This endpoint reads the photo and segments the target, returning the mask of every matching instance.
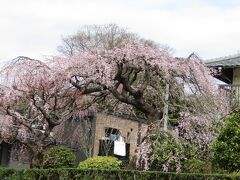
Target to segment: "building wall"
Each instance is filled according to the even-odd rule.
[[[240,68],[237,68],[233,70],[233,83],[231,84],[236,85],[240,85]]]
[[[97,114],[96,123],[96,127],[94,147],[94,156],[97,156],[99,152],[99,140],[105,137],[105,128],[109,127],[118,129],[121,133],[121,137],[122,135],[126,140],[129,132],[129,142],[126,143],[130,143],[130,157],[133,157],[135,154],[135,150],[137,146],[138,128],[138,122],[133,120],[121,118],[116,116],[110,115],[108,115],[104,113],[99,113]],[[146,128],[146,125],[142,125],[145,126]]]
[[[230,96],[230,103],[231,107],[235,108],[240,105],[240,85],[239,87],[240,83],[240,68],[236,68],[234,69],[233,70],[233,77],[232,84],[233,86],[231,87]]]
[[[138,131],[139,125],[138,121],[123,118],[111,115],[108,115],[104,113],[97,113],[96,118],[96,124],[95,128],[96,128],[95,132],[94,143],[94,151],[92,155],[97,156],[99,152],[99,140],[105,137],[105,128],[109,128],[107,127],[118,129],[120,132],[122,137],[124,137],[126,141],[129,132],[129,136],[128,140],[130,140],[125,142],[130,144],[130,158],[134,156],[137,145],[138,135]],[[6,163],[6,166],[16,168],[25,168],[29,167],[29,164],[11,159]],[[0,154],[2,157],[0,159],[5,162],[4,158],[8,157],[10,156],[5,154],[7,153],[2,151]],[[141,125],[145,128],[148,126],[145,124]],[[3,162],[2,165],[4,164]]]
[[[7,143],[3,142],[0,144],[0,166],[8,166],[10,157],[11,145]]]

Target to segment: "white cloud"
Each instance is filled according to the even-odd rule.
[[[62,35],[74,34],[81,25],[88,24],[116,23],[121,26],[128,27],[130,31],[135,32],[146,38],[150,38],[161,43],[166,43],[176,49],[176,56],[186,56],[194,51],[204,58],[211,58],[231,54],[239,50],[240,34],[240,8],[239,4],[225,8],[221,5],[212,3],[210,4],[206,1],[193,1],[187,0],[183,1],[171,0],[100,0],[43,0],[39,1],[35,0],[2,0],[0,10],[0,60],[8,60],[20,55],[29,56],[35,58],[41,58],[45,55],[52,55],[57,53],[56,48],[60,43]]]

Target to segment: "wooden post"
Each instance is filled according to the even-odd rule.
[[[169,84],[166,84],[166,90],[164,100],[164,104],[163,119],[163,127],[164,131],[167,131],[168,127],[168,107],[169,93]]]

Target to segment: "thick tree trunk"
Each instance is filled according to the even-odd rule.
[[[39,153],[39,154],[34,155],[31,160],[30,167],[31,168],[40,168],[41,165],[43,160],[43,155]]]
[[[42,147],[38,146],[34,146],[30,151],[31,152],[30,167],[31,168],[40,168],[42,164],[43,160],[43,152]]]

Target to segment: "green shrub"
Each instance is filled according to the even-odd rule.
[[[56,146],[48,149],[44,152],[43,161],[42,167],[45,168],[62,168],[73,167],[75,162],[76,157],[74,153],[73,153],[71,149],[63,146]]]
[[[230,116],[225,119],[226,123],[224,127],[220,132],[216,142],[213,145],[212,149],[214,154],[214,158],[213,163],[214,161],[215,166],[222,168],[221,169],[229,171],[229,172],[238,171],[240,170],[240,119],[240,112],[236,112]]]
[[[150,136],[150,141],[152,150],[151,154],[151,158],[152,162],[150,166],[150,170],[156,170],[165,171],[176,172],[178,168],[181,168],[181,163],[184,159],[184,150],[182,145],[176,141],[176,139],[173,135],[168,132],[161,131],[159,130],[155,130]]]
[[[115,157],[105,156],[97,156],[95,157],[89,158],[86,160],[82,162],[80,162],[79,167],[81,169],[106,169],[111,170],[116,169],[120,169],[121,163],[122,162]]]
[[[184,168],[183,166],[184,172],[195,173],[210,173],[211,171],[211,162],[209,161],[204,161],[197,159],[191,159],[189,160],[184,163]]]

